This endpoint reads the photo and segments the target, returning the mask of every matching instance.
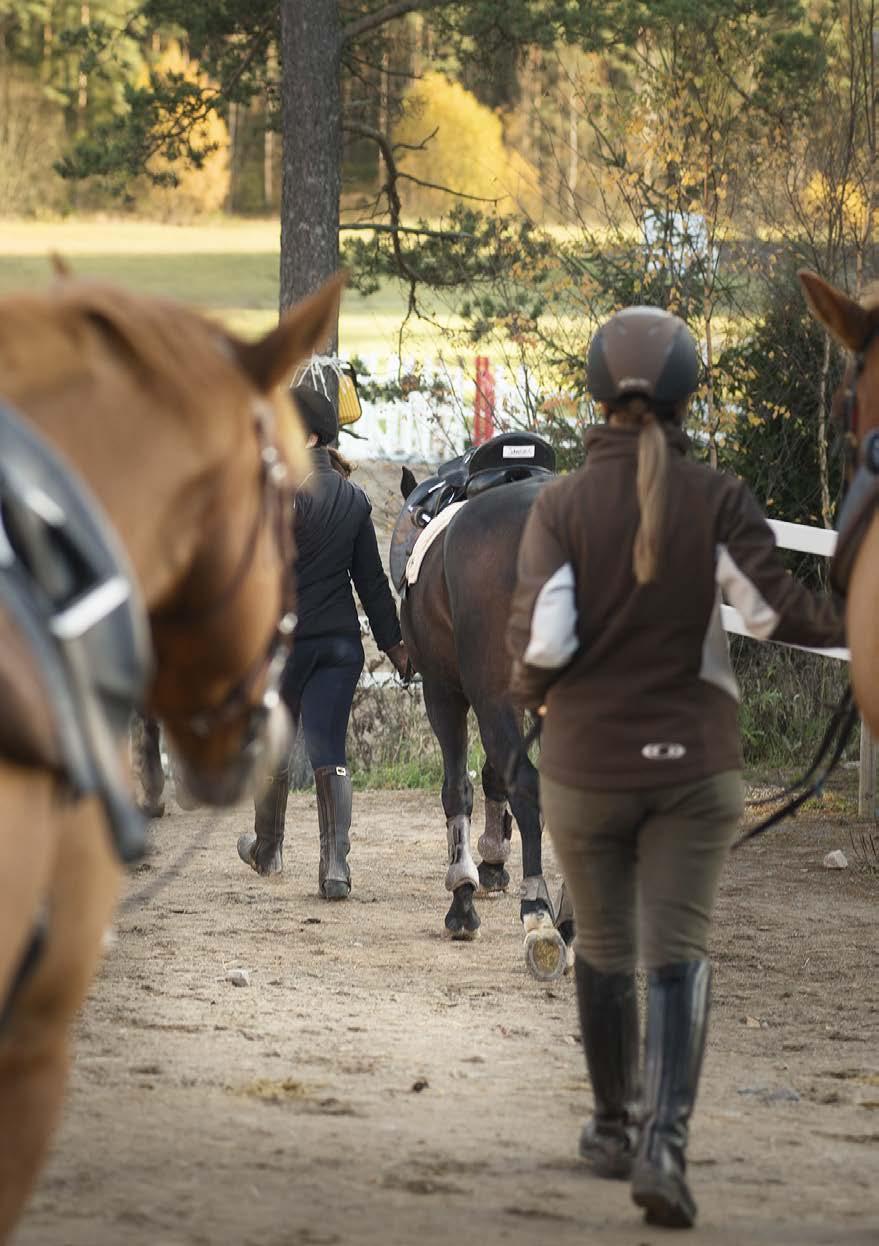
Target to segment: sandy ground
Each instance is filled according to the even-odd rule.
[[[339,1243],[534,1243],[647,1246],[670,1236],[644,1227],[624,1185],[591,1180],[574,1157],[578,1131],[589,1104],[569,978],[547,988],[526,975],[514,895],[481,904],[482,936],[473,944],[453,944],[442,937],[444,837],[437,798],[430,793],[380,793],[356,795],[352,900],[331,907],[316,897],[317,841],[314,796],[294,795],[288,817],[287,873],[269,883],[238,863],[234,840],[249,818],[245,807],[219,815],[172,810],[151,832],[156,855],[129,882],[134,891],[196,836],[198,847],[181,874],[156,897],[120,917],[114,941],[78,1028],[71,1096],[54,1152],[16,1240],[17,1246],[327,1246]],[[848,832],[831,822],[803,822],[738,854],[727,871],[715,932],[716,994],[709,1053],[692,1140],[692,1179],[702,1208],[689,1244],[862,1246],[879,1241],[879,985],[876,935],[879,876],[864,869],[823,871],[820,860],[831,847],[849,848]],[[225,979],[233,967],[250,971],[250,985],[238,988]]]

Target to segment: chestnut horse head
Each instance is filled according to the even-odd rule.
[[[125,546],[150,619],[156,661],[148,708],[165,722],[189,785],[201,800],[223,804],[240,796],[256,751],[256,735],[277,736],[284,713],[266,697],[274,640],[285,611],[284,586],[292,565],[292,490],[304,447],[291,402],[278,388],[298,362],[326,340],[336,314],[341,283],[337,280],[287,314],[276,329],[254,344],[238,340],[207,319],[176,304],[63,276],[49,291],[0,298],[0,390],[79,473],[103,507]]]
[[[879,299],[869,299],[864,306],[813,273],[805,271],[799,274],[811,312],[839,343],[853,354],[834,403],[835,413],[843,422],[848,448],[847,483],[850,487],[857,477],[857,490],[863,497],[858,525],[841,535],[847,546],[845,562],[851,566],[846,576],[846,619],[851,658],[851,674],[856,700],[874,735],[879,735],[879,505],[879,474],[865,462],[865,449],[871,445],[870,434],[879,427]]]

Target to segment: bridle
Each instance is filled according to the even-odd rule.
[[[862,441],[859,428],[859,408],[857,390],[866,366],[867,356],[870,348],[879,336],[879,321],[867,333],[859,348],[853,354],[852,362],[848,371],[848,381],[842,398],[841,417],[845,447],[847,474],[846,489],[850,483],[851,477],[857,469],[861,455]],[[863,438],[865,445],[868,438]]]
[[[296,627],[293,530],[294,496],[287,466],[277,444],[274,409],[269,401],[261,398],[253,401],[251,422],[259,453],[259,505],[236,567],[226,586],[211,603],[198,609],[184,607],[160,613],[156,620],[163,627],[203,627],[227,608],[245,584],[256,556],[260,536],[267,523],[271,527],[282,568],[282,610],[266,650],[258,654],[242,676],[219,702],[199,708],[183,720],[195,736],[205,737],[241,717],[245,717],[243,751],[252,747],[257,740],[267,715],[278,704],[280,680]],[[255,704],[250,700],[253,690],[262,680],[266,683],[263,695]]]

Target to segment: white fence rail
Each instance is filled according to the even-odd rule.
[[[774,531],[779,548],[787,550],[807,553],[829,558],[835,551],[837,536],[835,531],[815,528],[786,522],[769,520],[770,526]],[[755,638],[747,628],[739,612],[733,607],[724,605],[721,609],[724,628],[728,632]],[[849,649],[844,648],[820,649],[800,646],[786,646],[844,661],[850,661]]]

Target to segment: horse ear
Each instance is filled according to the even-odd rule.
[[[798,274],[811,313],[837,340],[852,351],[857,351],[862,347],[868,335],[870,324],[870,313],[842,291],[836,288],[810,270],[800,270]]]
[[[73,277],[73,271],[68,261],[55,251],[51,251],[49,257],[52,269],[56,278],[61,279],[67,279]]]
[[[346,278],[344,274],[337,274],[314,294],[296,305],[284,314],[278,326],[264,337],[254,342],[232,341],[240,364],[261,391],[267,393],[288,379],[297,364],[311,355],[331,337],[336,325],[341,294]]]
[[[416,487],[417,483],[414,475],[408,467],[403,466],[401,476],[401,494],[405,501]]]

